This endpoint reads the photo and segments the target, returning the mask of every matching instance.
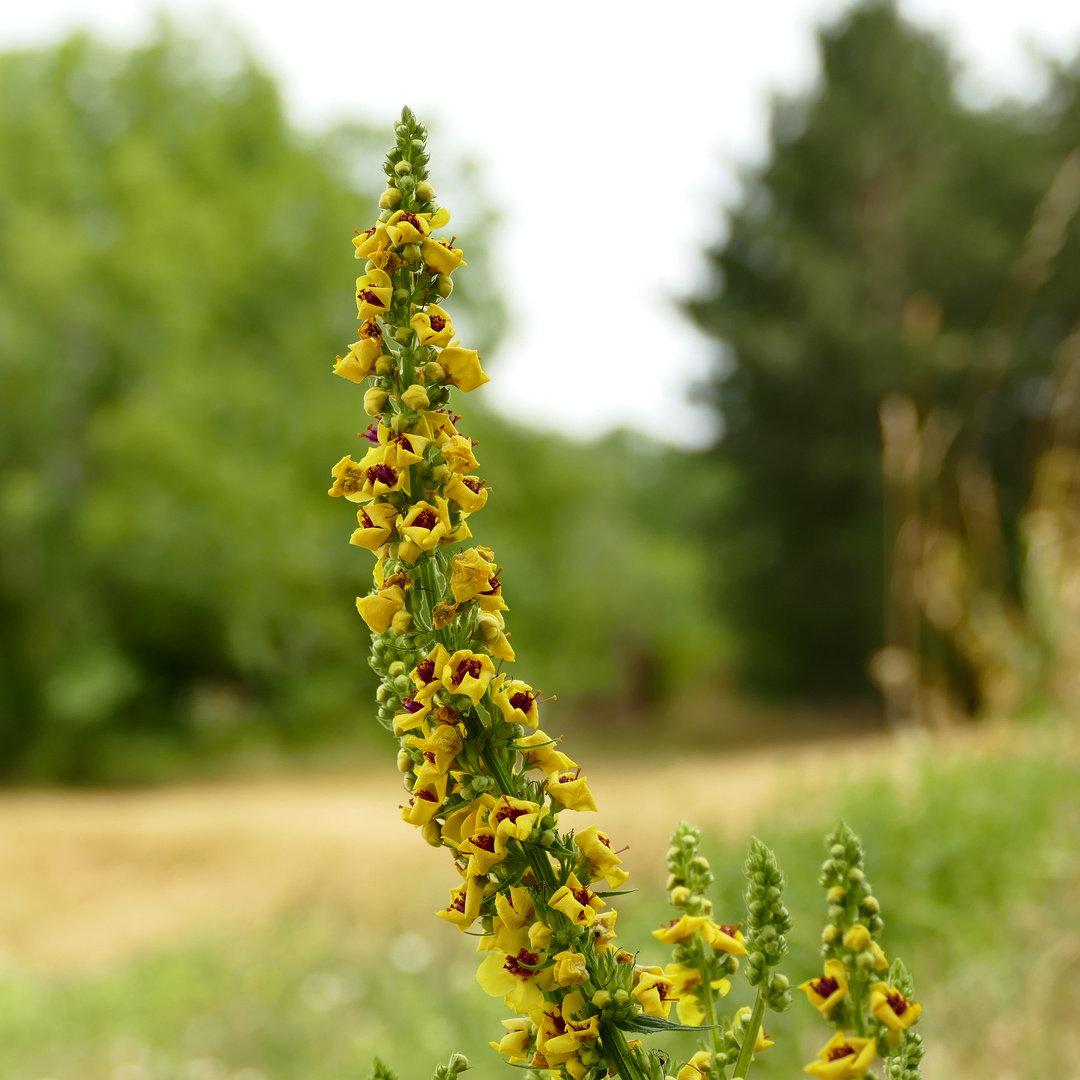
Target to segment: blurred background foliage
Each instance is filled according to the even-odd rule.
[[[164,25],[157,40],[125,54],[79,36],[54,49],[0,56],[0,737],[0,776],[73,782],[151,779],[269,744],[296,751],[330,739],[363,740],[375,685],[366,666],[367,635],[356,619],[351,597],[369,586],[370,556],[346,544],[352,521],[326,494],[330,466],[353,445],[349,433],[367,425],[356,388],[329,376],[333,358],[355,334],[349,283],[356,268],[348,239],[372,217],[386,134],[355,124],[315,136],[290,128],[275,86],[236,43],[195,43]],[[515,628],[537,681],[570,694],[612,694],[620,684],[649,703],[707,649],[709,618],[696,614],[693,552],[657,581],[652,569],[659,540],[678,542],[679,515],[650,510],[651,493],[670,485],[668,453],[621,434],[587,447],[510,426],[468,400],[466,423],[495,492],[483,534],[507,565]],[[471,265],[453,299],[471,344],[490,352],[498,341],[505,315],[483,252],[493,217],[468,162],[441,162],[440,170]],[[642,657],[651,677],[628,685],[626,657]],[[689,621],[698,617],[705,635],[696,646]]]
[[[368,556],[345,544],[352,520],[324,494],[329,470],[365,422],[355,389],[329,377],[329,364],[355,333],[347,284],[355,269],[347,239],[371,217],[385,136],[357,122],[313,135],[290,126],[274,83],[236,41],[195,42],[165,24],[151,43],[122,52],[80,35],[55,48],[0,55],[0,776],[8,780],[133,781],[365,740],[373,686],[351,597],[367,586]],[[823,76],[811,93],[775,104],[769,162],[746,176],[738,205],[717,211],[712,284],[686,303],[688,314],[716,343],[715,375],[707,390],[724,427],[716,447],[693,455],[623,432],[587,444],[526,428],[470,399],[457,402],[493,492],[481,531],[503,564],[522,676],[559,697],[575,719],[622,723],[674,715],[672,703],[690,696],[698,713],[716,712],[717,686],[791,698],[872,700],[867,658],[888,644],[879,684],[924,659],[947,685],[958,716],[993,705],[954,623],[903,611],[891,621],[922,626],[917,634],[882,630],[896,603],[895,549],[911,508],[889,518],[879,425],[882,400],[905,403],[917,431],[950,432],[938,462],[908,495],[941,530],[965,522],[957,478],[976,463],[1000,507],[1002,543],[987,590],[1023,608],[1023,513],[1065,375],[1059,347],[1078,315],[1079,248],[1066,189],[1049,252],[1026,264],[1035,217],[1080,135],[1080,68],[1055,70],[1044,101],[976,112],[954,97],[952,61],[937,40],[904,24],[889,5],[869,4],[821,34]],[[456,317],[498,378],[497,348],[506,315],[485,250],[497,219],[475,166],[443,160],[439,181],[471,265],[454,297]],[[924,542],[908,576],[926,584]],[[1075,500],[1068,462],[1056,487]]]

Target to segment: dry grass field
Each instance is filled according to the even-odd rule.
[[[388,1054],[404,1078],[427,1075],[435,1061],[457,1047],[475,1056],[484,1076],[500,1067],[486,1049],[502,1010],[475,987],[472,943],[434,917],[455,878],[444,853],[427,847],[396,812],[404,794],[389,758],[363,770],[232,780],[129,791],[10,791],[0,795],[0,1076],[5,1080],[339,1080],[365,1076],[373,1054]],[[624,941],[649,948],[648,928],[663,917],[663,857],[673,823],[682,816],[705,829],[718,877],[717,900],[726,917],[738,918],[741,853],[752,830],[775,846],[788,875],[797,939],[788,965],[796,982],[812,974],[823,905],[815,880],[823,832],[844,812],[870,842],[868,870],[886,910],[885,948],[911,961],[927,1012],[922,1025],[931,1050],[926,1076],[976,1080],[1080,1079],[1080,726],[1015,724],[986,725],[936,738],[865,736],[708,756],[665,753],[597,759],[587,770],[605,828],[620,845],[639,895],[619,901]],[[782,1039],[760,1066],[760,1080],[793,1074],[824,1039],[814,1013],[801,1002],[773,1025]]]

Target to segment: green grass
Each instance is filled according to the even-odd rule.
[[[902,789],[838,776],[835,799],[793,800],[756,829],[776,851],[789,879],[788,901],[796,924],[787,972],[795,984],[817,972],[816,942],[824,919],[824,901],[816,880],[824,833],[841,815],[861,834],[868,848],[867,871],[886,918],[883,948],[909,963],[925,1013],[920,1027],[928,1043],[927,1076],[1029,1080],[1073,1076],[1080,1052],[1080,773],[1071,759],[1045,751],[1006,761],[926,758]],[[155,955],[100,975],[61,979],[9,972],[0,979],[0,1077],[9,1080],[348,1080],[365,1077],[377,1053],[406,1080],[423,1078],[454,1049],[466,1052],[481,1075],[509,1074],[486,1044],[501,1034],[502,1003],[484,996],[474,981],[475,957],[467,940],[435,921],[394,937],[347,911],[298,911],[274,926]],[[759,1057],[759,1077],[795,1076],[830,1034],[800,993],[789,1013],[765,1021],[777,1045]],[[666,959],[647,931],[669,914],[662,897],[638,893],[621,905],[620,939],[650,963]],[[712,842],[705,846],[718,878],[715,894],[718,919],[739,919],[743,851]],[[731,1007],[750,1001],[746,987],[736,979]],[[692,1051],[692,1037],[666,1047],[683,1059]]]

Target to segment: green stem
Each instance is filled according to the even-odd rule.
[[[714,1059],[721,1051],[721,1037],[718,1026],[714,994],[709,976],[708,966],[707,945],[698,932],[698,969],[701,973],[702,979],[702,988],[700,996],[703,1006],[706,1022],[710,1028],[710,1038]]]
[[[851,988],[851,992],[853,1012],[853,1021],[857,1036],[861,1037],[865,1037],[866,1033],[863,1007],[864,987],[860,983],[855,983]]]
[[[732,1080],[738,1080],[746,1077],[757,1040],[757,1036],[762,1024],[765,1008],[765,1001],[763,987],[759,985],[752,1013],[745,1032],[733,1075]]]
[[[626,1080],[649,1080],[636,1066],[622,1031],[611,1023],[600,1023],[600,1040],[607,1056],[609,1066],[613,1067],[616,1073]]]

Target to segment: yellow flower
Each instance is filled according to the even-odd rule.
[[[915,1001],[909,1001],[898,991],[882,981],[870,985],[870,1008],[873,1015],[893,1031],[901,1031],[909,1027],[917,1021],[922,1011],[921,1005]]]
[[[449,314],[439,306],[435,304],[430,304],[426,311],[419,311],[413,316],[409,324],[417,334],[420,345],[431,345],[442,348],[448,345],[453,335],[453,327]]]
[[[458,434],[452,436],[442,443],[440,448],[445,464],[451,471],[462,474],[467,474],[479,464],[472,451],[473,442],[465,436]]]
[[[581,812],[598,811],[591,791],[588,787],[586,777],[576,777],[574,773],[563,773],[551,776],[547,782],[546,789],[553,799],[569,809]]]
[[[561,986],[581,985],[588,981],[589,975],[584,955],[572,949],[561,951],[555,955],[553,972],[556,983]]]
[[[474,476],[462,476],[455,474],[447,484],[445,490],[447,497],[467,513],[475,513],[484,507],[489,496],[489,490],[484,486],[485,482]]]
[[[701,971],[675,963],[666,965],[664,973],[671,983],[670,996],[675,999],[679,1022],[691,1026],[699,1026],[705,1018],[705,1012],[701,1007],[698,995],[702,980]],[[730,988],[730,981],[724,978],[720,978],[711,982],[712,989],[719,992],[720,996],[726,995]]]
[[[823,976],[800,984],[798,989],[805,991],[812,1005],[819,1011],[823,1013],[829,1012],[843,1000],[848,991],[848,981],[845,967],[842,961],[835,959],[825,961]]]
[[[597,911],[605,906],[604,901],[593,893],[588,887],[581,884],[575,875],[571,874],[566,884],[556,891],[548,901],[550,907],[561,912],[576,926],[590,926],[595,920]]]
[[[430,704],[418,701],[413,697],[408,697],[402,701],[402,711],[395,714],[393,722],[393,730],[395,735],[400,736],[421,726],[432,710]]]
[[[404,590],[397,585],[356,599],[356,608],[373,633],[382,634],[388,629],[394,616],[403,609],[405,601]]]
[[[594,950],[598,952],[603,952],[609,950],[615,938],[614,926],[617,920],[618,912],[612,909],[598,913],[591,928]]]
[[[414,214],[408,211],[397,210],[386,223],[386,232],[393,247],[425,240],[432,228],[440,228],[449,221],[449,213],[444,207],[433,213]]]
[[[612,851],[609,838],[595,824],[575,834],[574,841],[593,870],[600,876],[604,877],[611,889],[618,889],[629,878],[627,872],[621,869],[622,860]]]
[[[501,1021],[508,1032],[498,1043],[493,1042],[489,1044],[500,1053],[509,1058],[510,1065],[526,1060],[531,1054],[531,1049],[535,1040],[536,1026],[530,1017],[516,1017]]]
[[[634,984],[631,993],[641,1005],[645,1014],[666,1019],[670,1013],[673,1000],[669,995],[671,988],[671,981],[661,973],[660,968],[646,968],[637,970]]]
[[[476,705],[485,694],[495,673],[494,666],[490,657],[467,650],[458,650],[447,661],[441,675],[443,686],[452,693],[465,695]]]
[[[335,464],[331,471],[334,478],[334,483],[328,491],[329,496],[338,497],[344,496],[351,501],[361,501],[359,496],[365,477],[365,472],[360,463],[353,461],[350,455],[346,455]]]
[[[393,289],[390,277],[383,270],[373,269],[371,273],[359,277],[356,281],[358,318],[365,320],[384,314],[390,309]]]
[[[533,918],[535,913],[531,893],[527,888],[520,886],[511,886],[506,892],[499,892],[495,897],[496,912],[497,916],[506,927],[512,931],[520,930]]]
[[[437,643],[424,659],[417,664],[409,675],[416,687],[415,696],[419,701],[429,701],[441,686],[441,675],[449,656],[447,651],[442,645]]]
[[[413,736],[407,742],[421,751],[429,762],[442,773],[448,772],[456,757],[463,747],[463,725],[454,725],[438,723],[425,738]]]
[[[742,933],[738,927],[725,924],[717,924],[709,920],[702,929],[702,934],[707,943],[717,952],[724,952],[736,956],[742,956],[747,954]]]
[[[447,908],[437,912],[438,916],[456,925],[463,930],[467,930],[479,915],[483,899],[483,887],[471,877],[463,884],[450,890],[451,901]]]
[[[539,970],[542,958],[539,953],[523,948],[511,955],[498,950],[492,950],[477,970],[477,981],[490,996],[503,996],[506,1005],[518,1013],[529,1013],[543,1008],[544,1000],[542,989],[551,989],[554,984],[550,969]]]
[[[652,931],[652,935],[665,944],[671,945],[680,944],[689,940],[709,921],[707,916],[696,916],[684,915],[677,919],[671,920],[667,926]]]
[[[486,827],[462,840],[458,848],[459,853],[470,857],[466,872],[470,876],[485,876],[492,867],[504,859],[505,851],[496,851],[496,838],[493,830]]]
[[[884,952],[878,943],[871,941],[869,950],[874,957],[873,970],[878,971],[886,969],[890,966]]]
[[[504,675],[500,675],[493,683],[493,702],[500,710],[506,723],[516,723],[535,728],[539,722],[537,704],[538,694],[524,681],[509,679]]]
[[[400,533],[420,551],[431,551],[450,531],[447,500],[437,496],[435,507],[424,500],[413,505],[398,527]],[[407,554],[403,553],[402,557],[410,561]]]
[[[484,647],[492,657],[510,662],[516,659],[515,653],[505,633],[505,623],[500,612],[489,613],[483,611],[477,623],[477,630],[484,643]]]
[[[413,790],[413,797],[408,805],[402,809],[402,819],[415,826],[423,826],[432,820],[445,799],[447,784],[447,776],[433,767],[421,766],[417,773],[417,777]]]
[[[381,223],[352,238],[355,249],[355,258],[369,259],[373,253],[389,246],[390,242],[385,225]]]
[[[556,749],[556,741],[542,731],[538,730],[517,741],[516,745],[523,754],[526,768],[539,768],[550,775],[576,768],[576,764],[564,754]]]
[[[427,237],[421,245],[421,252],[424,263],[432,273],[449,275],[459,266],[467,265],[463,258],[463,253],[462,249],[452,247],[450,243],[444,240],[436,240]]]
[[[418,463],[422,460],[425,448],[430,440],[420,435],[410,432],[406,432],[396,435],[385,425],[379,424],[378,437],[380,444],[385,446],[383,461],[394,468],[404,468]]]
[[[496,801],[493,796],[485,792],[469,803],[451,812],[444,821],[442,833],[443,839],[453,846],[458,846],[464,837],[471,835],[486,822],[490,808],[494,806]]]
[[[704,1050],[700,1050],[681,1068],[677,1076],[677,1080],[702,1080],[712,1060],[712,1054]]]
[[[359,526],[350,537],[350,543],[374,551],[389,540],[394,531],[394,523],[398,515],[397,509],[388,503],[376,500],[360,508],[357,513]]]
[[[448,381],[464,392],[469,392],[490,381],[489,377],[484,372],[480,363],[480,358],[476,350],[470,350],[455,346],[451,346],[443,349],[437,358],[447,373]]]
[[[876,1040],[872,1038],[863,1038],[847,1035],[838,1031],[819,1053],[819,1060],[804,1067],[805,1071],[821,1080],[854,1080],[864,1075],[876,1056]]]
[[[536,803],[503,794],[488,813],[488,823],[495,831],[497,844],[500,850],[505,851],[508,839],[526,840],[532,832],[541,813],[541,807]]]
[[[490,583],[497,571],[497,567],[482,556],[476,548],[470,548],[451,557],[451,568],[450,587],[455,600],[459,603],[467,602],[490,588]]]

